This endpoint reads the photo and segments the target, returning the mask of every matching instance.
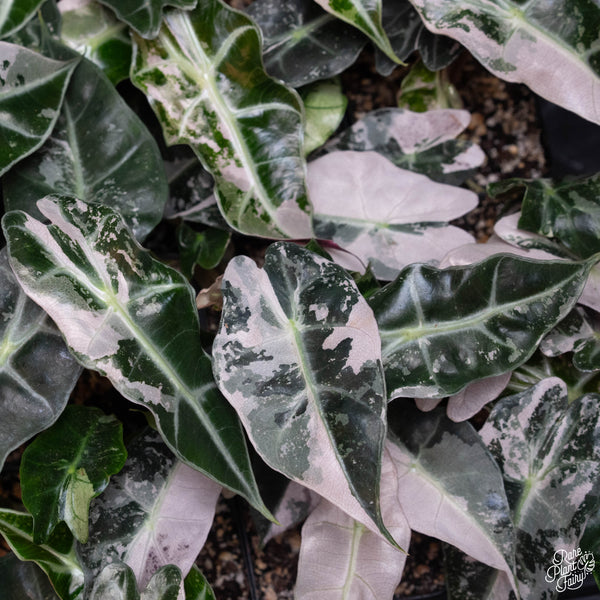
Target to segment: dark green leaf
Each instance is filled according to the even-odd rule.
[[[208,228],[203,231],[197,231],[182,223],[178,230],[178,242],[180,253],[181,270],[186,277],[190,278],[197,263],[202,269],[214,269],[222,260],[231,236],[230,232],[212,228]]]
[[[29,19],[31,19],[44,0],[2,0],[2,5],[0,9],[0,38],[6,38],[25,25]]]
[[[53,200],[47,198],[38,202],[39,209],[53,224],[46,226],[19,210],[4,216],[5,235],[9,241],[12,266],[28,294],[45,307],[62,332],[70,347],[81,363],[106,375],[125,397],[150,409],[166,442],[181,459],[241,494],[260,510],[264,510],[252,473],[243,432],[232,408],[223,400],[213,381],[210,362],[202,348],[194,292],[181,274],[154,259],[138,245],[119,215],[110,208],[73,199]]]
[[[382,340],[382,354],[389,396],[440,397],[458,392],[470,382],[512,370],[527,360],[534,352],[541,338],[575,306],[593,262],[573,263],[529,260],[509,255],[495,255],[477,264],[440,270],[426,265],[412,265],[403,270],[396,280],[371,297],[370,302],[377,319]]]
[[[12,552],[0,558],[0,580],[2,583],[2,596],[3,600],[59,600],[48,578],[44,572],[32,562],[19,560]]]
[[[51,132],[56,122],[69,80],[79,60],[52,60],[25,48],[6,42],[0,42],[0,112],[4,115],[0,125],[0,176],[13,165],[40,147]]]
[[[79,406],[69,406],[53,426],[41,434],[28,446],[23,455],[20,470],[23,502],[34,518],[34,540],[36,544],[45,543],[53,529],[61,520],[65,521],[77,539],[85,544],[88,533],[88,509],[91,498],[104,490],[111,476],[122,468],[126,458],[126,452],[122,439],[122,425],[113,417],[108,417],[98,408]]]
[[[216,600],[213,592],[208,582],[204,576],[195,565],[194,565],[187,576],[185,578],[184,582],[185,600]]]

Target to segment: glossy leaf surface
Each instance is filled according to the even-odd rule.
[[[59,332],[42,309],[28,298],[19,285],[9,266],[6,249],[1,249],[0,254],[0,311],[3,317],[0,323],[0,382],[2,386],[0,397],[0,470],[9,452],[29,438],[50,426],[60,415],[79,376],[81,369],[67,348]],[[40,363],[44,365],[44,369],[39,368]]]
[[[109,486],[92,504],[90,515],[90,538],[88,544],[79,545],[78,552],[86,569],[86,581],[92,581],[107,563],[122,561],[131,567],[140,588],[144,589],[157,569],[168,564],[174,564],[186,575],[204,544],[212,523],[217,500],[221,487],[201,473],[176,460],[155,432],[150,432],[141,437],[130,447],[129,458],[123,470],[111,479]]]
[[[213,382],[210,362],[202,348],[193,291],[181,274],[154,259],[138,245],[120,217],[108,207],[83,203],[75,199],[52,200],[48,198],[38,202],[39,209],[53,224],[44,225],[22,212],[11,212],[4,216],[5,235],[9,241],[12,265],[21,284],[32,298],[43,305],[61,330],[71,350],[84,365],[106,375],[125,397],[150,409],[166,442],[181,459],[246,497],[261,511],[263,506],[255,486],[242,430],[233,410],[224,401]]]
[[[541,96],[594,122],[600,122],[600,51],[598,47],[598,32],[600,28],[600,5],[586,0],[552,0],[548,2],[535,1],[477,0],[466,5],[442,0],[411,0],[431,31],[449,36],[460,42],[491,72],[508,81],[524,83]]]
[[[83,588],[84,576],[74,551],[73,538],[66,525],[62,524],[57,527],[46,544],[38,545],[33,542],[33,518],[28,514],[6,509],[0,509],[0,531],[11,548],[20,559],[35,562],[48,576],[58,596],[63,600],[75,600],[80,594]]]
[[[185,600],[216,600],[216,599],[210,585],[204,576],[194,564],[184,581]]]
[[[27,23],[28,20],[32,17],[43,2],[43,0],[3,0],[0,10],[0,38],[4,38],[12,34]]]
[[[399,63],[400,59],[396,56],[385,31],[382,25],[382,0],[314,0],[327,11],[346,22],[352,25],[368,36],[371,41],[388,57],[394,62]]]
[[[45,144],[34,154],[11,170],[2,183],[7,210],[22,209],[40,219],[40,215],[35,206],[36,201],[50,193],[70,195],[86,202],[98,202],[113,207],[121,213],[138,238],[143,239],[161,219],[168,192],[161,156],[155,141],[146,127],[96,66],[84,58],[77,68],[71,79],[56,126]],[[54,42],[48,50],[55,56],[75,56],[75,52]]]
[[[0,580],[3,586],[3,600],[59,600],[48,578],[44,572],[32,562],[19,560],[14,553],[10,553],[0,558]]]
[[[370,302],[378,321],[382,342],[382,353],[389,396],[438,397],[456,393],[473,381],[512,370],[529,358],[545,334],[568,313],[579,297],[592,264],[542,261],[532,261],[509,255],[495,255],[475,265],[438,269],[424,265],[412,265],[403,270],[396,280],[371,297]]]
[[[132,79],[148,96],[161,122],[167,143],[187,143],[192,147],[215,179],[217,197],[221,211],[231,226],[246,234],[277,238],[311,238],[310,208],[304,182],[305,167],[302,149],[302,109],[300,100],[294,91],[266,75],[262,67],[260,32],[251,20],[218,0],[205,0],[192,12],[177,11],[169,13],[158,39],[149,42],[137,37]]]
[[[4,116],[0,124],[0,176],[13,165],[40,147],[51,132],[56,122],[67,86],[78,61],[74,60],[61,61],[47,58],[33,51],[17,45],[0,41],[0,110]]]
[[[247,9],[248,14],[255,20],[260,27],[264,38],[263,55],[265,66],[269,74],[282,80],[295,88],[319,80],[326,79],[340,73],[352,65],[367,42],[367,38],[356,29],[321,9],[314,0],[289,0],[285,2],[278,0],[254,0]]]
[[[377,152],[360,152],[342,151],[329,153],[309,163],[308,183],[314,209],[315,229],[317,237],[330,240],[360,258],[365,264],[370,263],[376,278],[383,280],[393,280],[404,266],[417,262],[435,262],[441,260],[451,249],[471,242],[472,236],[460,228],[447,225],[447,221],[465,214],[477,205],[477,197],[473,192],[460,188],[437,183],[420,174],[399,168]]]
[[[470,117],[469,112],[449,109],[429,111],[424,114],[401,109],[385,108],[369,113],[333,139],[326,147],[327,151],[337,150],[376,151],[392,161],[396,166],[425,175],[436,181],[458,185],[468,177],[471,172],[483,163],[485,156],[479,147],[463,140],[454,139],[469,125]]]
[[[398,99],[398,106],[418,112],[424,112],[442,109],[462,109],[462,102],[457,90],[449,80],[446,70],[434,72],[427,69],[422,62],[416,62],[411,68],[410,72],[403,78]]]
[[[119,19],[131,26],[135,31],[143,37],[149,39],[155,38],[158,35],[163,17],[163,12],[166,6],[184,9],[192,9],[196,4],[198,0],[98,0],[103,4],[109,7],[115,12]]]
[[[97,408],[80,406],[69,406],[51,428],[41,434],[26,448],[21,461],[20,474],[23,503],[34,518],[34,543],[45,543],[53,529],[61,520],[65,521],[75,537],[84,544],[87,540],[89,504],[93,496],[98,495],[108,484],[109,477],[121,469],[126,459],[126,452],[122,439],[122,425],[113,416],[107,416]]]
[[[378,505],[378,496],[381,455],[385,434],[385,395],[377,329],[373,314],[351,279],[340,267],[296,245],[280,242],[270,246],[266,253],[264,269],[259,269],[248,257],[236,257],[229,263],[223,279],[224,304],[220,329],[213,346],[213,369],[218,385],[237,411],[255,448],[272,468],[312,489],[368,527],[378,526],[384,531]]]
[[[113,84],[116,84],[129,76],[132,53],[132,44],[126,24],[117,20],[113,13],[108,9],[92,0],[61,0],[59,7],[62,18],[61,39],[65,44],[79,52],[99,66]]]

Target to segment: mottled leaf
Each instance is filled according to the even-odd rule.
[[[180,254],[181,271],[190,279],[196,264],[205,269],[214,269],[222,260],[231,236],[230,232],[212,228],[208,228],[203,231],[197,231],[186,225],[182,224],[178,229],[178,243]]]
[[[138,245],[119,215],[110,208],[73,199],[53,200],[47,198],[38,202],[38,208],[53,224],[44,225],[23,212],[15,211],[4,216],[5,235],[9,241],[11,264],[21,284],[35,301],[43,305],[61,330],[69,346],[81,363],[106,375],[125,397],[150,409],[166,442],[182,460],[243,495],[260,510],[264,509],[256,488],[242,431],[234,412],[223,399],[213,382],[210,362],[202,348],[194,292],[181,274],[154,259]]]
[[[38,545],[33,542],[33,518],[28,514],[6,509],[0,509],[0,532],[16,555],[22,560],[33,561],[47,574],[58,596],[63,600],[75,600],[80,594],[83,588],[84,576],[74,551],[74,540],[66,525],[60,523],[49,538],[46,544]]]
[[[45,543],[55,526],[61,521],[65,521],[75,537],[84,544],[87,540],[89,504],[92,498],[104,490],[111,475],[118,472],[125,462],[126,454],[122,439],[122,425],[116,418],[107,416],[95,407],[69,406],[53,426],[38,436],[26,449],[21,460],[20,475],[23,503],[34,518],[34,540],[36,544]]]
[[[29,48],[30,50],[40,51],[43,44],[43,39],[49,34],[55,37],[59,37],[62,25],[60,12],[57,6],[57,0],[45,0],[38,8],[34,17],[29,19],[22,27],[5,39],[5,41]]]
[[[167,143],[187,143],[192,147],[215,179],[215,191],[221,211],[231,226],[246,234],[278,238],[312,238],[310,211],[304,180],[305,167],[302,146],[302,108],[300,99],[294,91],[266,75],[262,67],[260,32],[250,19],[217,0],[205,0],[192,12],[175,11],[168,13],[158,38],[150,42],[136,37],[132,81],[147,94],[161,122]]]
[[[466,4],[442,0],[411,0],[432,32],[447,35],[462,43],[488,70],[507,81],[524,83],[539,95],[592,121],[600,122],[600,49],[598,43],[600,27],[600,5],[588,0],[552,0],[545,2],[535,1],[475,0]]]
[[[126,24],[117,20],[111,11],[92,0],[61,0],[59,7],[62,17],[61,39],[65,44],[74,49],[95,63],[107,76],[112,83],[116,84],[129,76],[132,53],[132,44]]]
[[[356,29],[323,10],[312,0],[254,0],[247,9],[248,14],[255,20],[260,27],[263,35],[263,59],[268,73],[295,87],[337,75],[352,65],[367,42],[367,38]]]
[[[470,242],[473,237],[461,228],[447,225],[447,221],[465,214],[477,205],[478,199],[474,193],[464,189],[434,182],[423,175],[399,168],[376,152],[339,151],[329,153],[309,163],[307,179],[314,209],[315,231],[318,238],[331,240],[366,263],[370,263],[376,278],[384,280],[393,280],[404,266],[417,262],[438,262],[452,249]]]
[[[157,569],[168,564],[174,564],[186,575],[204,544],[212,524],[216,504],[221,487],[199,472],[176,460],[153,431],[138,438],[129,449],[129,457],[123,470],[111,479],[109,486],[92,504],[90,514],[90,542],[77,548],[86,570],[86,582],[91,583],[107,564],[122,561],[131,568],[141,589],[144,589]]]
[[[20,28],[24,26],[30,18],[32,18],[44,0],[3,0],[0,9],[0,38],[5,38],[12,34]]]
[[[185,600],[216,600],[216,599],[210,585],[206,579],[196,566],[194,565],[188,574],[185,578],[184,582]]]
[[[581,539],[580,546],[584,552],[592,552],[594,559],[593,573],[596,583],[600,588],[600,510],[599,510],[589,518],[583,535]]]
[[[3,189],[7,210],[21,209],[40,219],[40,215],[35,206],[36,201],[50,193],[71,195],[86,202],[98,202],[111,206],[120,212],[139,239],[143,239],[161,219],[168,192],[162,160],[156,142],[144,125],[98,68],[88,60],[83,59],[73,74],[55,127],[45,144],[34,154],[14,168],[3,180]],[[57,43],[50,43],[48,50],[54,57],[75,56],[75,52]]]
[[[228,265],[223,281],[224,303],[221,325],[213,346],[213,369],[218,385],[237,411],[255,448],[272,468],[312,489],[368,527],[376,525],[385,533],[380,514],[378,497],[381,454],[385,437],[385,391],[379,355],[379,339],[373,314],[351,279],[340,267],[292,243],[275,243],[268,249],[263,270],[246,257],[235,257]]]
[[[369,301],[376,315],[382,340],[382,354],[389,396],[438,397],[456,393],[473,381],[513,370],[530,357],[545,334],[568,313],[580,295],[592,262],[571,263],[560,261],[533,261],[509,255],[496,255],[473,265],[438,269],[425,265],[412,265],[404,269],[396,280],[371,297]]]
[[[79,60],[60,61],[47,58],[31,50],[6,42],[0,42],[0,112],[3,116],[0,122],[0,176],[13,165],[40,147],[51,132],[56,122],[69,80]]]
[[[0,558],[0,581],[2,581],[3,591],[3,600],[59,600],[48,578],[43,571],[32,562],[19,560],[14,553],[10,553]]]
[[[58,331],[42,309],[27,297],[16,280],[9,266],[6,248],[0,251],[0,361],[0,383],[2,387],[0,395],[0,470],[8,454],[29,438],[50,426],[60,415],[79,376],[81,369],[65,345]]]
[[[454,139],[466,128],[470,121],[469,112],[449,109],[417,113],[401,109],[385,108],[371,112],[332,140],[324,147],[328,151],[338,150],[377,151],[393,162],[396,166],[425,175],[436,181],[458,185],[466,179],[472,171],[483,163],[485,156],[479,147],[467,141]]]
[[[423,413],[409,403],[396,402],[390,404],[388,418],[390,433],[386,448],[391,458],[397,481],[397,509],[404,513],[412,529],[447,542],[461,549],[483,562],[503,571],[514,581],[514,534],[510,519],[509,506],[504,490],[502,476],[492,456],[470,423],[452,423],[440,408],[430,413]]]
[[[344,116],[348,102],[347,97],[343,94],[341,85],[339,80],[326,80],[304,87],[300,93],[304,104],[306,120],[304,147],[304,152],[308,154],[326,142],[339,126]]]
[[[154,38],[158,35],[163,17],[163,10],[168,6],[183,9],[192,9],[196,4],[198,0],[98,0],[103,4],[107,6],[113,10],[119,19],[123,21],[133,28],[138,34],[145,38],[150,39]]]
[[[389,58],[396,63],[401,63],[401,60],[396,56],[385,31],[382,25],[382,0],[314,0],[327,11],[339,18],[355,27],[368,36],[371,41]]]

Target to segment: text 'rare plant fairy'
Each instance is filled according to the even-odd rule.
[[[413,530],[444,541],[447,597],[458,600],[543,600],[574,584],[549,576],[558,556],[581,556],[567,567],[574,583],[600,566],[600,176],[560,181],[508,179],[489,186],[490,196],[518,195],[521,212],[500,218],[487,244],[452,222],[476,208],[480,199],[467,184],[486,155],[461,135],[471,120],[468,111],[438,105],[450,95],[445,70],[465,48],[496,76],[520,83],[593,123],[600,123],[600,5],[586,0],[446,2],[439,0],[253,0],[239,10],[220,0],[4,0],[0,12],[0,173],[5,248],[0,251],[0,466],[20,461],[20,499],[0,507],[0,532],[11,551],[0,559],[0,596],[12,600],[193,600],[216,597],[195,562],[211,529],[220,493],[240,495],[254,508],[266,538],[304,522],[295,595],[296,599],[392,599],[401,578]],[[411,91],[422,112],[384,106],[352,121],[340,77],[368,44],[383,77],[403,65],[407,89],[423,78],[437,87],[426,95]],[[84,367],[109,379],[118,402],[81,400],[73,391]]]

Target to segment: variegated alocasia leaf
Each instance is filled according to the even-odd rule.
[[[43,44],[43,38],[49,34],[52,36],[59,37],[62,23],[60,12],[57,6],[57,0],[45,0],[38,8],[34,17],[29,19],[26,23],[15,32],[4,40],[36,51],[40,51]]]
[[[215,179],[215,191],[222,213],[231,226],[246,234],[276,238],[312,238],[311,213],[304,180],[305,165],[302,147],[302,104],[296,93],[265,73],[262,66],[260,31],[246,15],[231,9],[219,0],[203,0],[192,12],[176,11],[168,13],[158,38],[152,41],[135,38],[132,81],[146,93],[160,120],[167,143],[187,143],[192,147]]]
[[[300,91],[304,106],[306,121],[304,144],[304,152],[308,154],[326,142],[339,126],[344,116],[348,102],[348,98],[344,95],[339,79],[330,79],[306,86]]]
[[[455,423],[449,420],[441,409],[426,414],[409,404],[394,402],[389,407],[388,419],[390,431],[386,450],[390,457],[396,480],[396,510],[404,513],[412,529],[447,542],[461,549],[477,559],[504,572],[516,588],[514,573],[514,533],[510,518],[509,505],[505,492],[501,473],[492,456],[474,428],[468,423]]]
[[[272,468],[312,489],[365,525],[385,531],[379,509],[379,484],[382,452],[385,435],[385,391],[380,359],[380,343],[373,314],[352,280],[342,268],[294,244],[281,242],[270,246],[266,254],[264,268],[260,269],[247,257],[236,257],[229,263],[223,279],[224,302],[221,325],[213,346],[213,370],[219,387],[237,411],[255,448]]]
[[[86,585],[90,585],[107,564],[123,561],[131,568],[140,587],[144,589],[157,569],[168,564],[175,564],[185,576],[191,568],[206,539],[212,524],[217,500],[221,490],[220,486],[199,472],[176,460],[155,432],[148,432],[136,440],[129,449],[129,457],[122,471],[111,479],[109,486],[91,505],[89,543],[78,545],[78,553],[86,570]]]
[[[33,562],[19,560],[14,553],[10,553],[0,558],[0,580],[2,583],[2,588],[3,600],[60,600],[53,588],[46,574]]]
[[[67,45],[85,56],[99,66],[114,85],[129,76],[132,53],[132,45],[127,25],[117,20],[112,12],[93,0],[61,0],[58,6],[62,16],[61,40]]]
[[[42,145],[51,132],[56,122],[66,89],[72,74],[79,61],[73,59],[64,61],[47,58],[33,51],[17,45],[0,41],[0,111],[3,117],[0,123],[0,175],[4,174],[9,168]]]
[[[3,191],[7,210],[21,209],[40,219],[35,203],[44,196],[52,193],[70,195],[87,202],[100,202],[118,210],[139,239],[143,239],[161,219],[168,192],[167,183],[162,160],[156,142],[146,127],[97,67],[86,59],[82,59],[72,77],[55,127],[45,144],[39,150],[12,169],[3,180]],[[47,51],[55,58],[76,56],[75,51],[55,42],[48,42]]]
[[[396,63],[400,63],[401,61],[394,52],[387,35],[382,25],[382,0],[314,0],[327,11],[344,21],[355,27],[368,36],[371,41],[389,58]]]
[[[192,9],[196,4],[198,0],[98,0],[103,4],[112,9],[116,14],[118,18],[126,23],[130,26],[140,35],[145,38],[150,39],[154,38],[158,35],[163,17],[163,10],[168,6],[183,9]]]
[[[594,122],[600,122],[600,50],[598,45],[600,26],[600,5],[586,0],[553,0],[546,2],[537,1],[476,0],[467,4],[442,0],[411,0],[430,30],[454,38],[462,44],[488,69],[496,75],[508,81],[524,83],[541,96]]]
[[[372,296],[369,301],[376,315],[382,342],[382,354],[389,397],[439,397],[456,393],[473,381],[512,370],[530,358],[545,334],[570,311],[580,295],[593,262],[533,261],[509,255],[495,255],[474,265],[438,269],[425,265],[412,265],[404,269],[397,279]]]
[[[463,140],[454,139],[466,128],[470,121],[470,114],[466,111],[451,109],[436,110],[420,113],[401,109],[385,108],[371,112],[344,131],[324,147],[328,151],[338,150],[375,151],[390,159],[396,166],[425,175],[436,181],[458,185],[464,181],[472,171],[483,163],[485,156],[479,146]]]
[[[521,598],[550,598],[556,591],[556,578],[548,577],[554,554],[557,550],[575,550],[590,512],[597,509],[600,493],[600,395],[589,394],[569,402],[565,383],[558,378],[549,378],[520,394],[504,398],[495,406],[480,433],[502,470],[517,538],[516,549],[517,573]],[[485,598],[498,598],[492,581],[487,586],[488,594]],[[501,578],[492,573],[496,586],[501,584]]]
[[[122,438],[122,425],[115,417],[106,415],[95,407],[69,406],[53,426],[38,436],[26,449],[22,457],[20,468],[20,477],[23,503],[34,518],[34,542],[38,544],[46,542],[53,529],[61,520],[65,522],[75,537],[85,544],[88,534],[88,510],[91,499],[103,491],[111,476],[122,468],[127,455]]]
[[[3,318],[0,322],[0,382],[2,389],[0,400],[0,470],[8,454],[29,438],[50,426],[61,414],[82,370],[68,350],[59,332],[43,310],[28,298],[16,280],[9,266],[6,248],[0,252],[0,312]],[[43,369],[38,368],[40,364],[44,365]]]
[[[33,561],[47,574],[58,596],[63,600],[74,600],[79,597],[83,589],[84,575],[75,553],[73,536],[65,525],[60,523],[49,538],[46,544],[38,545],[33,542],[33,518],[29,514],[7,509],[0,509],[0,533],[17,556],[22,560]]]
[[[254,0],[246,11],[259,24],[263,37],[263,58],[267,72],[294,87],[298,87],[319,80],[328,78],[340,73],[353,64],[367,42],[367,38],[356,29],[323,10],[312,0]]]
[[[472,236],[458,227],[447,225],[447,221],[461,216],[475,207],[478,201],[477,196],[471,191],[434,182],[423,175],[399,168],[383,156],[375,152],[340,151],[329,153],[309,163],[307,179],[314,209],[315,230],[317,237],[330,240],[359,257],[365,264],[369,262],[378,280],[393,280],[404,266],[417,262],[438,262],[452,249],[472,241]]]
[[[44,0],[3,0],[0,10],[0,38],[4,38],[9,36],[26,24],[29,19],[32,18]]]
[[[46,197],[37,206],[51,224],[45,225],[20,211],[6,213],[3,223],[13,270],[30,297],[43,306],[61,330],[70,348],[81,363],[106,375],[125,397],[150,409],[166,442],[182,460],[247,498],[260,512],[265,510],[256,487],[242,430],[234,412],[219,393],[211,375],[211,365],[202,348],[194,292],[182,274],[155,260],[139,246],[119,215],[110,208],[69,198],[57,201]]]

